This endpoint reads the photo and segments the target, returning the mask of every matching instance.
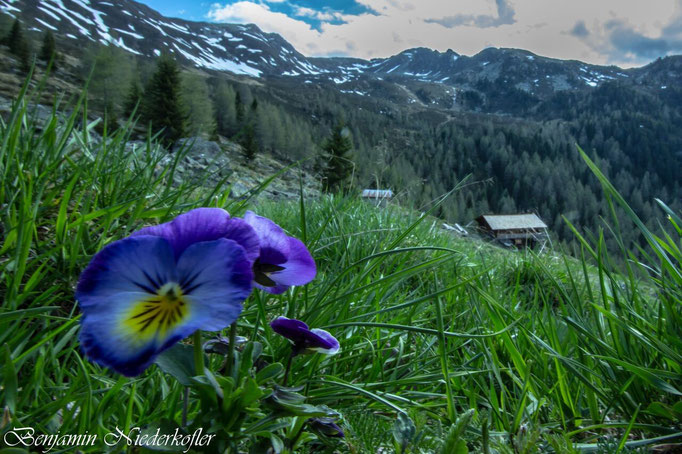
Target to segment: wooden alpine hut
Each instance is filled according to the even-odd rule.
[[[547,226],[536,214],[530,213],[527,214],[497,215],[489,214],[479,216],[476,220],[481,230],[495,240],[506,246],[527,247],[533,247],[539,243],[543,243],[548,240]]]

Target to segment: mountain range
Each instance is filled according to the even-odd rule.
[[[588,91],[610,81],[617,81],[651,90],[663,90],[682,81],[682,56],[666,57],[641,68],[623,69],[613,66],[593,65],[574,60],[566,61],[544,57],[520,49],[488,48],[471,57],[449,50],[442,52],[424,48],[409,49],[390,57],[367,60],[342,57],[306,57],[278,34],[264,32],[255,25],[196,22],[167,18],[143,4],[129,0],[0,0],[0,10],[12,16],[20,16],[27,28],[38,31],[51,30],[68,46],[82,47],[84,42],[110,43],[134,54],[152,58],[164,52],[173,53],[183,64],[214,71],[224,71],[261,79],[286,78],[309,84],[334,84],[339,91],[357,96],[391,96],[400,102],[458,110],[495,110],[504,112],[504,106],[485,102],[493,95],[504,94],[524,106],[532,105],[563,91]]]

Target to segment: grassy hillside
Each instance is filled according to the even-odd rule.
[[[0,121],[0,289],[1,403],[4,409],[0,430],[6,435],[12,428],[31,426],[37,434],[95,434],[101,440],[113,430],[195,428],[218,434],[215,444],[196,452],[419,452],[458,453],[625,452],[682,441],[682,270],[679,238],[658,238],[639,225],[649,246],[645,263],[630,262],[622,275],[611,266],[615,256],[630,257],[630,250],[606,251],[603,239],[582,242],[583,260],[573,260],[554,250],[541,256],[504,251],[479,241],[457,238],[437,228],[431,218],[393,205],[380,210],[352,198],[303,198],[293,203],[230,199],[230,187],[220,183],[211,190],[173,179],[180,152],[168,163],[163,150],[151,142],[133,151],[125,148],[130,125],[95,142],[87,131],[96,125],[74,127],[84,115],[79,107],[68,118],[57,115],[37,124],[23,94],[6,122]],[[78,276],[96,251],[144,226],[168,221],[176,215],[199,206],[223,207],[236,217],[251,209],[274,220],[309,247],[319,270],[314,282],[276,296],[255,289],[230,336],[244,336],[248,342],[227,357],[239,359],[233,368],[222,353],[208,355],[207,372],[197,377],[174,357],[130,380],[87,361],[78,343],[80,312],[73,295]],[[288,386],[297,386],[308,407],[281,397],[282,367],[290,353],[287,342],[273,333],[267,323],[281,314],[331,332],[342,345],[337,356],[307,355],[293,359]],[[333,410],[347,437],[339,441],[308,429],[307,418],[320,410],[322,404]],[[78,448],[85,452],[122,449],[99,443]],[[625,204],[603,178],[604,190],[616,204]],[[182,342],[186,346],[213,338],[213,332]],[[71,448],[56,446],[52,452],[71,452]],[[667,221],[682,225],[672,211]],[[618,237],[618,225],[604,235]]]

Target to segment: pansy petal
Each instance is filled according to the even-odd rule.
[[[91,360],[129,376],[137,375],[150,365],[157,354],[196,329],[188,325],[189,317],[180,317],[172,323],[165,323],[160,330],[156,330],[159,324],[154,315],[166,313],[161,308],[162,299],[159,295],[159,290],[175,280],[175,271],[172,248],[164,238],[149,236],[137,236],[112,243],[97,254],[82,274],[77,287],[76,296],[83,315],[80,338],[82,349]]]
[[[318,352],[332,355],[337,353],[340,348],[339,341],[328,332],[322,329],[313,329],[309,331],[316,337],[309,337],[307,344],[308,344],[308,349]]]
[[[235,241],[222,238],[218,240],[198,243],[188,247],[180,257],[177,266],[181,289],[191,308],[193,321],[201,330],[216,331],[229,326],[239,315],[242,309],[241,303],[248,297],[252,289],[253,272],[251,263],[247,258],[245,250]]]
[[[110,368],[126,376],[134,376],[138,375],[151,365],[158,354],[195,331],[196,327],[191,325],[188,319],[173,327],[173,329],[157,335],[137,335],[136,331],[130,328],[128,321],[135,316],[136,307],[144,303],[146,294],[132,293],[122,293],[101,299],[101,303],[107,307],[85,314],[81,322],[82,328],[80,336],[80,341],[82,349],[91,360],[99,364]]]
[[[287,286],[302,285],[306,284],[313,280],[316,274],[316,265],[313,258],[304,244],[299,240],[290,236],[288,239],[290,253],[287,261],[280,265],[285,269],[270,274],[270,278],[278,284]]]
[[[255,230],[245,220],[238,218],[231,218],[227,224],[227,228],[224,237],[234,241],[244,248],[247,259],[253,262],[257,259],[260,253],[260,243],[259,238]]]
[[[271,294],[278,295],[283,293],[287,291],[290,287],[289,285],[278,285],[271,287],[264,286],[256,282],[254,285],[255,287],[265,291]]]
[[[296,343],[304,341],[309,330],[308,325],[301,321],[296,319],[290,319],[286,317],[279,316],[270,323],[271,328],[278,334]]]
[[[128,292],[141,292],[153,295],[165,283],[175,279],[175,270],[172,250],[170,244],[163,238],[148,236],[137,236],[117,241],[107,246],[94,256],[90,263],[80,276],[76,291],[76,298],[85,316],[91,307],[101,306],[100,297],[108,297],[113,294]]]
[[[225,210],[218,208],[198,208],[178,216],[170,222],[156,226],[146,227],[132,234],[133,236],[142,235],[151,235],[160,236],[167,239],[172,246],[177,260],[187,247],[197,242],[210,241],[216,240],[225,236],[229,229],[230,216]]]
[[[260,243],[260,254],[259,261],[269,264],[278,265],[284,263],[287,259],[289,252],[289,238],[282,228],[269,219],[258,215],[248,210],[244,216],[244,220],[253,228],[258,236]]]

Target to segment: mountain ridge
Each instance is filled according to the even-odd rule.
[[[200,68],[254,77],[299,77],[315,82],[322,79],[342,85],[370,79],[381,80],[387,78],[444,85],[462,90],[476,89],[477,84],[499,81],[535,97],[544,98],[558,91],[594,88],[609,80],[626,81],[631,78],[640,84],[651,85],[647,79],[648,69],[660,64],[658,60],[641,67],[625,69],[614,66],[595,65],[575,60],[563,60],[537,55],[527,50],[508,48],[487,48],[472,56],[461,55],[450,49],[444,52],[422,47],[407,49],[393,56],[368,60],[355,57],[306,57],[279,34],[263,32],[256,24],[232,24],[190,21],[176,18],[167,18],[148,6],[131,0],[0,0],[0,10],[14,17],[20,16],[28,28],[39,31],[52,29],[66,45],[81,46],[83,38],[104,44],[112,44],[136,55],[152,58],[164,52],[172,53],[183,63]],[[663,86],[670,78],[678,82],[682,73],[682,56],[665,57],[674,71],[673,77],[660,70],[656,82]]]

